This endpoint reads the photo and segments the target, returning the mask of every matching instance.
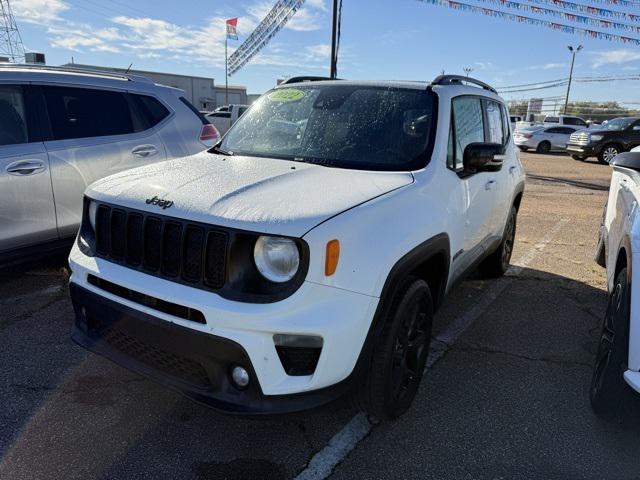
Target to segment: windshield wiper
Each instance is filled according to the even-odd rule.
[[[219,148],[220,146],[220,144],[216,144],[216,145],[212,147],[209,151],[210,152],[221,155],[228,156],[232,156],[235,154],[232,152],[228,152]]]

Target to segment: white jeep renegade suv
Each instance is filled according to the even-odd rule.
[[[433,314],[454,284],[478,265],[487,276],[501,276],[508,267],[515,235],[516,216],[524,186],[524,172],[510,134],[509,115],[502,99],[486,84],[466,77],[442,76],[430,83],[410,82],[299,81],[286,83],[260,97],[211,151],[136,169],[98,181],[86,190],[83,224],[69,260],[72,270],[70,289],[77,317],[73,337],[77,343],[217,409],[233,413],[256,414],[301,410],[325,403],[350,390],[365,410],[381,418],[397,417],[408,408],[418,388],[429,349]]]

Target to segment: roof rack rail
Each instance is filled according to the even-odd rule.
[[[487,90],[497,94],[497,92],[494,88],[487,84],[481,81],[474,78],[458,75],[440,75],[434,79],[431,83],[431,85],[461,85],[466,82],[467,83],[473,84]]]
[[[287,79],[283,81],[280,85],[285,85],[293,83],[312,82],[316,81],[335,80],[339,80],[341,79],[327,77],[315,76],[295,76]]]
[[[146,77],[98,69],[80,68],[76,68],[65,66],[52,66],[33,64],[11,63],[0,63],[0,67],[3,68],[26,69],[31,70],[42,70],[61,73],[73,73],[90,75],[101,76],[120,79],[130,81],[145,81],[152,84],[151,80]]]

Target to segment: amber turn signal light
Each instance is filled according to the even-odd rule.
[[[339,240],[335,239],[328,242],[326,247],[325,270],[325,275],[330,276],[334,274],[337,268],[339,262],[340,250],[340,245]]]

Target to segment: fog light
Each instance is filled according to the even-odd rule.
[[[250,379],[249,374],[246,369],[240,366],[234,366],[231,373],[232,380],[236,387],[243,389],[247,387],[249,383]]]

